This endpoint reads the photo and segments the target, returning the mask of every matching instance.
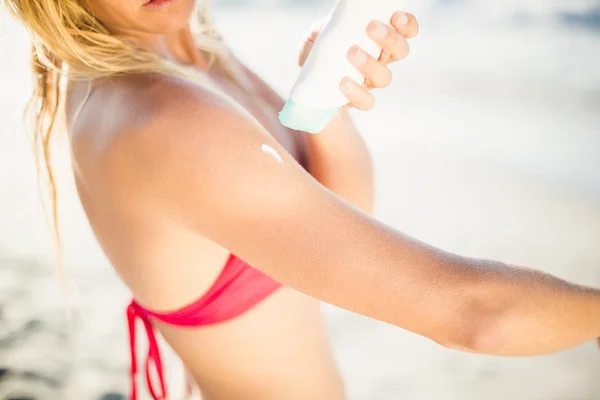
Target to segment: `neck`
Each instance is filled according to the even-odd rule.
[[[182,64],[204,67],[206,63],[198,50],[192,33],[189,26],[186,26],[181,29],[164,35],[157,35],[134,33],[129,33],[129,36],[134,38],[139,46],[144,49],[155,53],[168,60]]]

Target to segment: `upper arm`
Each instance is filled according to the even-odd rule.
[[[147,212],[163,214],[222,246],[281,282],[327,302],[395,324],[430,337],[433,331],[443,335],[451,321],[438,317],[441,311],[460,306],[456,299],[449,303],[448,289],[468,281],[469,270],[449,255],[404,236],[356,209],[317,182],[253,119],[226,99],[204,89],[185,90],[163,95],[172,97],[143,131],[129,134],[123,145],[129,168],[128,176],[136,182],[122,183],[136,188],[135,198]],[[274,158],[271,148],[279,155]]]

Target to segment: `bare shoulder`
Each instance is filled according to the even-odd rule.
[[[142,140],[148,145],[149,135],[154,135],[153,139],[160,141],[163,137],[156,133],[166,133],[183,126],[189,129],[194,128],[205,118],[209,118],[217,112],[235,112],[231,102],[217,91],[208,86],[175,77],[156,75],[139,75],[100,80],[93,83],[89,96],[71,129],[71,135],[74,142],[84,144],[95,144],[94,149],[98,155],[106,154],[128,145],[141,145],[137,141]],[[83,100],[82,89],[78,88],[73,96],[73,103]],[[77,106],[68,107],[70,119],[76,112]]]
[[[78,166],[78,173],[85,175],[87,180],[103,181],[119,192],[133,186],[138,187],[152,176],[168,174],[167,169],[185,169],[188,162],[193,162],[195,168],[203,168],[218,161],[218,155],[233,150],[232,146],[244,146],[243,141],[235,140],[227,132],[253,131],[269,136],[247,112],[228,97],[209,85],[172,77],[155,75],[141,75],[107,80],[95,84],[71,132],[74,158]]]
[[[95,192],[95,196],[111,193],[110,202],[121,207],[134,208],[136,212],[169,213],[174,209],[190,211],[199,208],[228,210],[233,215],[235,210],[257,210],[283,196],[290,197],[299,195],[295,177],[307,175],[297,163],[249,113],[230,98],[208,84],[200,84],[176,78],[159,76],[140,76],[126,79],[102,82],[94,88],[72,133],[73,159],[81,181],[85,180]],[[277,185],[277,192],[257,189],[267,185]]]

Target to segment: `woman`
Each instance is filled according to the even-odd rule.
[[[138,317],[144,321],[151,344],[145,371],[155,399],[167,396],[151,322],[180,356],[206,399],[344,399],[344,389],[330,353],[316,298],[393,324],[429,338],[446,347],[487,354],[521,356],[560,351],[600,336],[600,290],[574,285],[537,271],[449,254],[407,237],[368,216],[373,200],[371,161],[364,144],[344,109],[319,136],[285,130],[276,120],[283,101],[259,78],[235,59],[203,23],[193,22],[194,0],[35,0],[3,0],[7,7],[30,30],[35,44],[34,65],[38,79],[33,103],[37,114],[36,131],[48,162],[49,136],[64,104],[79,194],[94,233],[111,262],[136,299],[127,309],[132,330]],[[352,47],[347,56],[367,77],[367,85],[345,80],[339,84],[353,106],[367,111],[374,103],[368,88],[385,86],[391,81],[387,63],[403,58],[408,52],[407,40],[419,30],[413,16],[398,11],[389,21],[370,23],[366,32],[384,49],[379,61]],[[136,355],[132,353],[133,394],[135,398]],[[301,62],[309,51],[315,32],[304,45]],[[62,91],[61,74],[68,77],[66,93]],[[150,378],[153,366],[159,371],[157,382]]]

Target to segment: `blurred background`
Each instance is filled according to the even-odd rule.
[[[393,86],[377,93],[378,104],[372,112],[353,114],[372,152],[377,172],[377,217],[411,235],[452,252],[533,266],[579,283],[600,285],[600,0],[407,0],[405,9],[419,17],[422,34],[412,41],[411,57],[395,66]],[[96,245],[74,192],[65,145],[56,162],[60,175],[59,200],[65,246],[65,274],[73,312],[72,324],[66,323],[65,304],[57,278],[50,234],[37,191],[34,162],[29,136],[22,123],[21,112],[30,91],[28,35],[0,10],[0,399],[113,400],[127,399],[129,358],[124,310],[129,296]],[[600,352],[593,342],[555,355],[519,359],[486,357],[446,350],[425,339],[390,326],[328,306],[324,306],[332,343],[352,400],[600,400]],[[212,0],[214,20],[236,54],[285,97],[297,75],[296,58],[299,45],[309,25],[328,12],[333,0]],[[171,353],[168,374],[174,388],[180,380],[181,369]]]

